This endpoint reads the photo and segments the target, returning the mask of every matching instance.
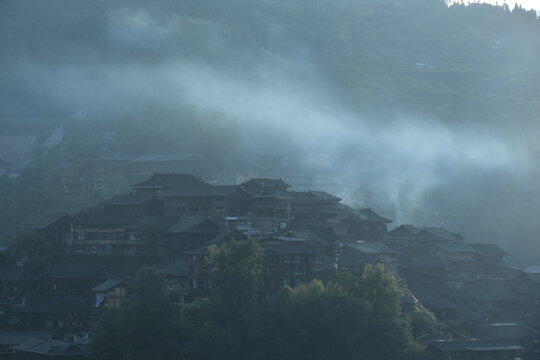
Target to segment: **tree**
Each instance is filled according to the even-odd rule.
[[[394,317],[385,312],[383,317],[375,311],[379,304],[373,304],[366,300],[365,294],[369,294],[370,289],[359,289],[367,284],[359,276],[356,280],[351,277],[346,278],[356,283],[355,288],[361,296],[357,296],[336,283],[324,286],[318,279],[294,289],[286,288],[273,299],[259,308],[257,323],[259,346],[263,351],[258,355],[268,359],[308,359],[312,360],[323,359],[401,359],[406,357],[412,344],[406,321],[398,317]],[[375,302],[380,301],[383,296],[394,296],[393,292],[375,297]]]
[[[90,358],[98,360],[119,359],[128,359],[132,360],[158,358],[172,358],[178,356],[178,342],[176,328],[178,321],[178,315],[172,299],[166,290],[164,276],[151,267],[143,267],[136,274],[133,280],[128,287],[128,292],[132,300],[117,310],[112,310],[107,313],[103,323],[97,331],[90,350]]]
[[[214,292],[220,307],[220,315],[224,321],[238,320],[246,316],[253,306],[257,298],[257,292],[261,279],[262,256],[258,251],[258,244],[254,241],[249,239],[238,241],[234,240],[219,247],[214,245],[209,248],[210,252],[209,263],[212,269],[214,284]]]

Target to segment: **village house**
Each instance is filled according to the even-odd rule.
[[[64,240],[66,235],[69,231],[69,224],[71,217],[68,213],[64,212],[49,211],[39,215],[34,214],[28,217],[24,222],[22,226],[23,230],[35,235],[41,241],[56,249],[62,249],[64,245]]]
[[[415,311],[417,306],[417,301],[428,310],[434,314],[439,319],[446,319],[456,315],[458,309],[457,305],[448,300],[449,299],[456,295],[456,290],[440,284],[415,284],[417,285],[409,286],[410,294],[405,292],[401,299],[401,306],[404,311]],[[415,298],[414,300],[411,296],[411,293]]]
[[[252,218],[252,226],[264,231],[285,232],[291,219],[291,197],[287,190],[290,186],[280,179],[271,179],[261,178],[259,179],[252,179],[246,182],[241,185],[242,189],[249,195],[247,199],[247,207],[249,214]]]
[[[477,267],[476,272],[476,280],[480,285],[487,286],[501,285],[504,281],[503,275],[504,265],[504,258],[509,254],[503,250],[496,244],[482,243],[471,243],[467,244],[475,250],[474,256],[476,260]]]
[[[335,229],[336,233],[348,241],[356,241],[360,240],[367,241],[381,241],[387,233],[387,224],[392,222],[392,221],[381,216],[371,209],[347,209],[342,215],[338,217],[338,222]]]
[[[398,253],[381,242],[374,242],[359,241],[355,242],[345,242],[339,251],[337,264],[340,269],[349,269],[355,271],[361,271],[363,267],[368,264],[375,264],[381,260],[390,261],[394,261],[397,254]]]
[[[26,302],[26,298],[36,293],[39,282],[39,274],[34,273],[27,267],[4,267],[0,269],[0,307],[4,310],[10,306],[24,306]]]
[[[95,301],[95,297],[64,298],[44,297],[33,297],[28,299],[24,307],[17,308],[15,313],[19,321],[15,324],[21,328],[38,330],[39,329],[54,329],[60,331],[79,331],[88,330],[90,325],[90,314],[91,308]]]
[[[273,237],[262,239],[260,242],[261,247],[259,251],[264,255],[262,270],[262,275],[265,293],[271,293],[285,286],[295,287],[311,279],[311,269],[312,251],[307,245],[307,239],[298,237]]]
[[[69,298],[85,297],[95,295],[91,289],[107,279],[106,267],[103,265],[64,264],[49,264],[45,272],[42,274],[40,282],[40,291],[43,296],[58,298],[60,297]]]
[[[178,303],[182,305],[186,303],[190,294],[189,293],[189,274],[190,264],[189,260],[185,259],[172,258],[167,260],[158,267],[159,271],[165,276],[168,291],[171,293],[175,293],[179,296]]]
[[[155,194],[142,192],[144,193],[132,193],[116,195],[101,204],[104,208],[104,212],[108,214],[116,214],[120,213],[125,214],[130,214],[136,216],[162,216],[164,212],[162,202]]]
[[[133,222],[138,216],[127,213],[107,213],[101,208],[87,208],[74,215],[71,221],[70,233],[66,237],[66,247],[69,253],[96,254],[125,254],[125,227]]]
[[[475,256],[476,250],[469,245],[464,243],[445,243],[436,244],[432,255],[439,258],[444,262],[447,279],[448,282],[456,283],[456,287],[461,283],[468,282],[472,282],[476,280],[477,268],[478,264]]]
[[[164,214],[171,216],[199,216],[222,217],[228,215],[236,215],[244,213],[246,209],[245,203],[247,195],[240,187],[235,185],[215,186],[204,186],[171,188],[163,191],[160,196],[164,205]]]
[[[492,323],[487,324],[475,325],[473,329],[474,336],[478,338],[482,338],[504,340],[511,340],[517,345],[523,348],[523,359],[540,359],[540,332],[522,324],[516,323]]]
[[[483,339],[467,339],[465,340],[438,340],[430,342],[426,349],[430,352],[430,359],[437,360],[458,360],[481,359],[519,360],[523,359],[523,348],[517,345],[511,340]]]
[[[224,231],[215,223],[207,217],[183,217],[173,224],[164,232],[163,236],[168,255],[182,256],[185,250],[196,249],[202,247],[219,234]]]
[[[24,343],[33,338],[41,338],[48,339],[52,338],[54,334],[52,331],[40,330],[0,330],[0,360],[12,360],[16,351],[12,347]]]
[[[34,337],[20,344],[14,345],[9,349],[13,351],[12,360],[37,360],[41,359],[46,360],[82,360],[86,358],[87,352],[87,347],[85,346],[48,338]]]
[[[95,331],[101,324],[105,315],[108,310],[117,308],[126,303],[129,299],[127,292],[127,285],[123,280],[116,278],[110,278],[91,289],[95,294],[95,304],[92,305],[89,316],[89,326],[91,331]]]
[[[340,212],[337,208],[337,205],[341,199],[325,192],[317,191],[309,191],[305,192],[291,192],[287,193],[291,196],[291,222],[296,225],[307,225],[332,224]]]

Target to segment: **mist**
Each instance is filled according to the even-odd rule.
[[[316,175],[332,184],[326,190],[342,198],[345,204],[356,207],[372,207],[394,220],[392,225],[442,226],[463,234],[468,241],[495,241],[511,253],[514,263],[527,263],[533,260],[526,246],[538,247],[535,215],[539,209],[540,190],[536,184],[537,169],[531,154],[539,130],[533,118],[483,120],[454,102],[446,107],[456,106],[456,122],[420,107],[404,107],[393,92],[382,89],[378,96],[391,105],[384,107],[370,106],[370,97],[363,98],[361,91],[354,102],[342,94],[348,89],[336,90],[339,85],[331,76],[351,70],[350,59],[339,61],[321,60],[321,53],[316,46],[301,42],[289,20],[276,15],[252,12],[253,5],[234,23],[232,14],[243,2],[232,2],[226,13],[186,2],[178,5],[165,1],[147,5],[123,2],[28,2],[6,1],[1,15],[2,51],[0,57],[3,100],[0,119],[45,117],[114,127],[132,122],[154,124],[178,142],[196,135],[201,143],[223,139],[221,146],[232,150],[222,157],[262,150],[292,158],[299,171],[317,171]],[[514,59],[516,63],[537,63],[536,52],[523,50],[524,57]],[[141,153],[153,153],[153,149],[139,143]],[[168,119],[155,118],[155,110]],[[479,84],[479,96],[486,95]],[[417,71],[411,59],[411,71]]]

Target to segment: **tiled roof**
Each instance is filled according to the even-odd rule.
[[[522,348],[516,345],[510,340],[481,339],[469,339],[465,340],[436,340],[429,343],[428,348],[432,346],[442,352],[471,351],[481,351],[514,350],[521,350]]]
[[[70,216],[66,213],[62,212],[56,213],[48,213],[39,215],[35,214],[30,215],[24,222],[23,225],[25,229],[33,230],[37,230],[44,229],[57,222],[65,218],[67,218]]]
[[[132,214],[120,213],[105,213],[101,208],[100,211],[88,211],[84,210],[73,216],[72,223],[76,225],[86,225],[90,226],[94,225],[98,226],[103,225],[103,226],[110,225],[116,225],[120,226],[129,224],[137,217]]]
[[[288,188],[291,186],[290,185],[286,183],[281,179],[258,178],[253,178],[248,181],[243,183],[242,185],[245,186],[249,186],[254,185],[260,187],[271,187],[276,188],[280,187],[284,188]]]
[[[386,234],[392,237],[404,237],[406,236],[411,237],[419,233],[423,229],[414,226],[412,225],[400,225]]]
[[[496,257],[503,256],[507,256],[508,254],[507,252],[503,250],[496,244],[482,244],[478,243],[474,244],[467,244],[478,252],[478,254],[486,256],[498,256]]]
[[[341,220],[343,222],[367,222],[386,223],[390,223],[393,221],[379,215],[371,209],[369,208],[367,209],[354,209],[351,213]]]
[[[93,288],[92,291],[101,292],[106,292],[123,283],[124,282],[120,279],[107,279],[107,280]]]
[[[436,246],[447,252],[462,252],[477,253],[477,250],[472,247],[468,244],[460,243],[441,243]]]
[[[170,188],[162,193],[161,197],[195,196],[223,196],[228,195],[234,192],[240,186],[234,185],[216,186],[208,185],[199,185],[195,186],[180,187]]]
[[[539,338],[540,336],[539,332],[529,327],[520,324],[512,323],[492,323],[494,324],[482,325],[478,325],[474,327],[474,335],[478,337],[483,337],[501,339],[514,339],[535,338]]]
[[[190,174],[182,174],[170,173],[168,174],[159,173],[152,175],[149,179],[130,186],[135,189],[146,188],[173,188],[188,187],[205,185],[210,186],[201,179]]]
[[[55,332],[43,330],[0,330],[0,345],[18,345],[27,341],[32,338],[36,337],[45,338],[52,338]]]
[[[350,243],[346,243],[345,246],[356,251],[360,252],[364,254],[394,254],[398,252],[390,248],[382,242],[352,242]]]
[[[284,255],[301,254],[310,254],[311,250],[307,247],[303,245],[293,244],[282,244],[278,245],[267,245],[261,246],[260,251],[265,254],[268,253],[276,253]]]
[[[71,358],[77,357],[84,358],[86,353],[82,348],[77,345],[57,340],[36,337],[28,340],[21,344],[11,347],[12,350],[16,350],[18,352],[25,352],[49,356],[65,356]]]
[[[150,193],[130,193],[128,194],[124,194],[116,195],[111,198],[103,203],[105,205],[137,205],[144,204],[156,196]]]
[[[425,227],[418,235],[426,234],[431,236],[437,239],[448,241],[456,242],[463,241],[463,239],[461,235],[456,233],[449,232],[449,231],[443,228],[439,227]]]
[[[219,231],[219,227],[206,217],[183,217],[167,229],[166,233],[170,234],[179,233],[185,233],[190,232],[204,224],[205,226],[200,228],[211,232],[215,232]]]

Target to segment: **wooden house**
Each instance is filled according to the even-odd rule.
[[[486,359],[515,360],[519,360],[523,359],[523,348],[517,345],[512,341],[488,339],[467,339],[465,340],[438,340],[430,342],[427,347],[427,350],[430,354],[430,359],[437,360],[463,360],[476,359],[481,360]]]
[[[338,217],[338,222],[335,229],[337,234],[351,241],[356,241],[360,240],[367,241],[381,241],[387,233],[387,224],[392,222],[392,221],[379,215],[371,209],[355,209],[349,211]]]

